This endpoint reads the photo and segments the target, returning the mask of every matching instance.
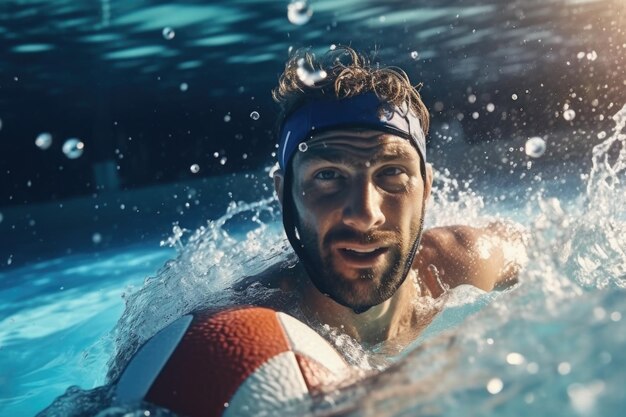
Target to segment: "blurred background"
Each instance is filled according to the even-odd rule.
[[[504,200],[508,189],[528,186],[537,176],[525,175],[531,163],[556,187],[576,189],[587,170],[591,147],[614,125],[610,118],[626,101],[626,9],[624,0],[531,0],[293,1],[231,0],[227,1],[3,0],[0,11],[0,268],[10,268],[50,257],[140,242],[157,242],[170,234],[174,222],[193,228],[223,213],[230,200],[253,201],[272,192],[268,173],[274,162],[276,109],[270,93],[291,51],[307,47],[319,55],[338,45],[349,45],[367,54],[376,63],[404,68],[414,84],[423,83],[422,94],[433,118],[428,141],[431,162],[484,193]]]

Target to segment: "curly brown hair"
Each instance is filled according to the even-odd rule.
[[[401,69],[393,67],[380,68],[371,66],[369,60],[364,56],[348,46],[341,46],[328,52],[319,60],[309,51],[297,52],[286,62],[285,69],[279,78],[278,85],[272,92],[273,99],[279,104],[281,111],[278,121],[279,127],[285,118],[307,102],[317,99],[334,95],[337,99],[346,98],[368,92],[373,92],[381,99],[402,108],[407,104],[412,112],[418,117],[425,134],[428,133],[430,120],[429,113],[419,93],[420,84],[413,86],[410,81],[407,74]],[[319,80],[312,81],[303,77],[303,70],[310,72],[317,71]]]

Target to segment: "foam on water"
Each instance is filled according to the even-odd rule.
[[[625,400],[622,380],[626,362],[623,351],[626,340],[626,307],[622,301],[626,291],[626,185],[626,106],[613,117],[617,125],[611,135],[594,148],[586,192],[571,198],[549,196],[541,189],[521,189],[515,200],[520,205],[508,213],[525,227],[528,260],[514,289],[488,293],[464,286],[448,291],[438,299],[419,298],[415,307],[439,313],[431,325],[401,355],[380,361],[380,346],[368,351],[337,329],[323,327],[318,330],[371,377],[322,397],[313,415],[389,416],[394,415],[519,415],[520,411],[546,415],[615,415]],[[178,248],[178,256],[167,264],[138,291],[126,297],[126,309],[115,330],[117,360],[111,363],[109,378],[114,379],[141,344],[173,320],[192,310],[238,303],[239,295],[232,289],[235,281],[258,273],[277,262],[288,267],[295,259],[281,228],[278,205],[274,197],[251,204],[232,203],[225,215],[190,234],[179,227],[168,243]],[[495,220],[483,198],[471,189],[471,180],[460,184],[444,170],[435,173],[435,185],[426,220],[427,226],[456,224],[486,225]],[[103,388],[90,391],[73,390],[58,400],[44,415],[77,415],[107,402],[108,391]],[[105,409],[101,415],[120,416],[146,408],[130,406],[126,409]],[[254,287],[246,295],[261,301],[274,292]],[[151,407],[151,415],[170,415]]]

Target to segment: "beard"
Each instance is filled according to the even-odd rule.
[[[301,220],[297,228],[302,244],[301,248],[305,255],[303,263],[311,281],[319,291],[331,298],[336,302],[353,310],[358,313],[362,312],[389,299],[398,289],[406,279],[407,263],[412,258],[411,253],[414,242],[405,242],[396,232],[386,231],[378,231],[366,233],[360,233],[351,229],[344,228],[332,230],[326,235],[320,245],[320,238],[316,230],[303,226]],[[345,274],[338,270],[335,264],[338,260],[329,248],[334,241],[351,242],[363,244],[379,243],[387,248],[384,264],[379,267],[358,269],[356,278]],[[416,227],[408,236],[419,236],[421,227]]]

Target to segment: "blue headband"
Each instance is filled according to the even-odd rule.
[[[409,109],[402,109],[380,100],[374,92],[368,93],[338,100],[334,99],[312,101],[299,108],[284,121],[280,133],[280,139],[278,153],[279,167],[284,170],[299,144],[310,138],[310,134],[335,129],[361,127],[393,134],[411,140],[420,154],[424,164],[426,160],[426,139],[419,120]]]

